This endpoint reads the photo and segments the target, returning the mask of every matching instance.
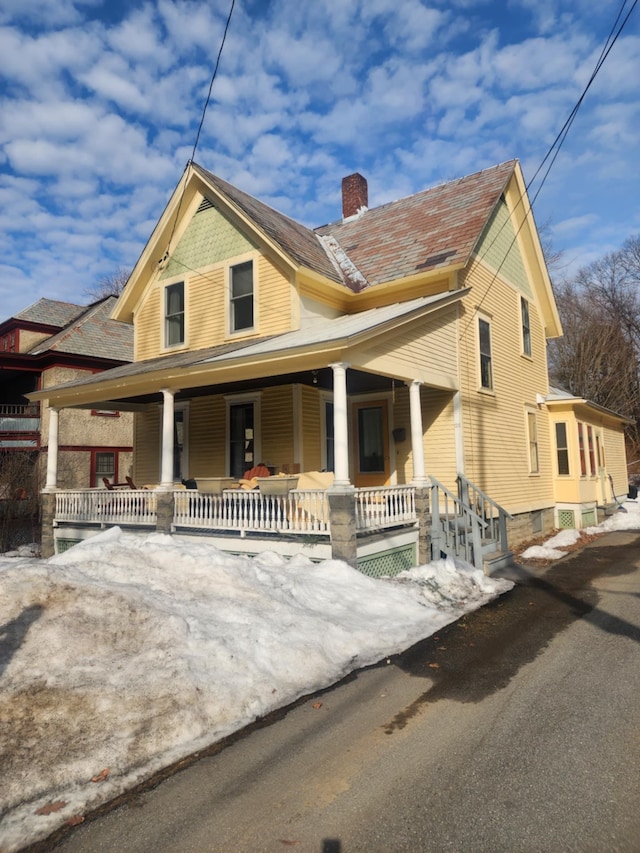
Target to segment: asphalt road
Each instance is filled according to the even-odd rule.
[[[396,851],[490,851],[638,853],[640,846],[640,536],[628,533],[612,533],[546,571],[520,572],[520,583],[511,593],[407,651],[287,710],[214,754],[205,756],[152,789],[137,794],[116,810],[81,825],[54,848],[58,853],[267,853],[291,849],[300,853],[392,853]]]

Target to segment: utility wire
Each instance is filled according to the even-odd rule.
[[[522,221],[508,247],[485,292],[460,336],[465,334],[474,317],[488,296],[495,281],[527,219],[532,214],[532,206],[540,193],[551,169],[556,159],[588,91],[613,47],[623,30],[639,0],[634,0],[630,8],[616,32],[612,35],[622,15],[628,0],[624,0],[592,73],[579,98],[562,128],[547,152],[540,165],[526,187],[527,192],[549,158],[552,157],[534,197],[528,201],[528,207]],[[491,242],[485,249],[479,260],[483,259],[510,219],[507,219]],[[524,203],[525,197],[523,193],[519,198],[514,211],[519,205]]]
[[[234,9],[235,5],[235,0],[231,0],[231,3],[225,26],[214,69],[211,78],[208,91],[197,132],[191,156],[185,167],[185,171],[194,160],[201,133],[205,118],[206,113],[210,100],[214,83],[216,78],[222,54]],[[186,182],[184,183],[182,191],[165,253],[160,262],[165,261],[168,257],[178,220],[186,188]]]

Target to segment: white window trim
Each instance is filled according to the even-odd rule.
[[[525,431],[527,446],[527,462],[530,476],[539,476],[541,468],[540,461],[540,432],[538,426],[538,414],[536,408],[532,406],[525,406]],[[532,416],[535,426],[535,444],[536,450],[537,470],[532,467],[532,449],[533,443],[530,428],[530,416]]]
[[[171,352],[188,348],[188,323],[187,321],[189,308],[187,278],[183,276],[177,276],[177,277],[161,282],[162,286],[161,299],[161,351],[166,352]],[[183,283],[184,305],[184,339],[181,343],[171,344],[167,344],[167,324],[166,307],[167,291],[168,287],[179,283]]]
[[[252,252],[229,259],[225,266],[225,328],[227,338],[235,338],[254,335],[258,332],[260,319],[259,312],[259,254]],[[251,261],[253,265],[253,327],[242,329],[237,331],[232,329],[231,322],[232,315],[231,300],[231,270],[235,267]]]
[[[477,391],[481,393],[491,395],[495,395],[495,373],[494,368],[495,364],[494,355],[493,336],[492,319],[489,315],[478,312],[476,318],[475,328],[476,344],[476,353],[478,377]],[[482,364],[480,346],[480,321],[486,322],[489,327],[490,351],[491,386],[487,387],[482,384]]]

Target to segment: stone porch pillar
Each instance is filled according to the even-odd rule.
[[[55,552],[54,532],[53,523],[55,515],[56,496],[53,490],[49,492],[43,491],[41,497],[41,534],[40,553],[42,558],[47,558],[53,556]]]
[[[162,490],[167,491],[174,489],[173,469],[174,463],[174,398],[176,391],[171,389],[163,389],[162,437],[161,468],[161,481],[158,487]]]
[[[411,437],[413,466],[413,475],[412,484],[418,487],[423,487],[427,485],[424,454],[423,431],[420,388],[423,383],[419,380],[413,380],[409,386],[410,408]]]
[[[430,488],[426,486],[418,486],[415,491],[415,497],[416,513],[418,521],[418,565],[424,565],[432,561],[431,546],[431,516],[429,496],[430,494]]]
[[[327,497],[329,502],[331,550],[332,558],[345,561],[354,568],[357,568],[356,508],[356,502],[355,489],[339,491],[327,490]]]
[[[55,407],[49,407],[49,426],[47,460],[46,482],[43,492],[48,493],[55,492],[57,488],[58,454],[59,440],[59,409]]]
[[[333,490],[353,489],[349,479],[348,411],[347,400],[346,372],[348,365],[345,363],[335,363],[330,365],[333,371],[334,405],[334,457],[335,473]]]

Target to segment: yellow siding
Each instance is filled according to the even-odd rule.
[[[456,464],[453,400],[452,392],[422,386],[421,391],[421,406],[424,441],[423,439],[426,474],[433,476],[449,488],[455,490],[457,473]],[[405,428],[405,441],[395,443],[395,454],[397,482],[402,484],[411,482],[414,475],[410,421],[409,390],[405,385],[395,391],[395,402],[392,408],[392,420],[393,428]]]
[[[606,469],[608,474],[612,475],[615,491],[618,496],[627,493],[628,487],[628,478],[626,452],[625,448],[624,433],[620,430],[605,427],[603,429]]]
[[[188,468],[189,478],[227,476],[226,441],[226,409],[224,396],[218,395],[209,397],[202,397],[192,400],[189,409],[189,421]]]
[[[438,378],[451,378],[454,382],[457,375],[457,306],[452,306],[434,313],[415,323],[377,338],[373,344],[362,349],[358,355],[358,364],[373,369],[392,371],[394,376],[437,382]]]
[[[229,312],[227,286],[229,265],[238,259],[230,259],[224,263],[196,272],[186,271],[183,279],[185,284],[185,345],[168,350],[164,349],[163,334],[163,294],[167,281],[156,281],[149,289],[141,303],[135,318],[135,360],[144,360],[175,351],[194,350],[215,346],[237,337],[229,335],[228,322]],[[255,273],[254,285],[256,297],[255,314],[255,329],[243,336],[248,338],[283,332],[291,330],[293,321],[292,304],[293,292],[292,285],[280,270],[266,257],[256,254],[242,259],[247,260],[253,257]]]
[[[261,399],[261,436],[262,458],[255,460],[280,469],[283,464],[290,464],[294,462],[293,456],[294,426],[293,389],[291,385],[264,389]]]
[[[155,357],[161,353],[161,336],[162,320],[161,289],[157,286],[146,293],[135,315],[134,330],[134,361],[144,360]]]
[[[137,485],[156,484],[160,481],[160,442],[161,416],[160,405],[150,405],[144,413],[135,413],[134,428],[134,450],[135,468],[133,478]]]
[[[323,468],[322,454],[322,431],[321,427],[323,407],[323,402],[317,389],[306,386],[300,386],[301,398],[301,426],[302,440],[300,465],[302,471],[317,471]]]
[[[546,345],[540,316],[536,304],[530,303],[532,358],[522,355],[520,294],[477,262],[462,278],[461,286],[473,285],[474,289],[465,299],[460,325],[461,381],[465,470],[466,476],[511,512],[518,512],[548,506],[553,503],[553,490],[549,422],[546,410],[538,405],[536,394],[547,394]],[[493,393],[480,391],[477,327],[478,321],[477,305],[491,324]],[[529,463],[529,445],[526,414],[527,408],[536,413],[540,474],[531,474]]]

